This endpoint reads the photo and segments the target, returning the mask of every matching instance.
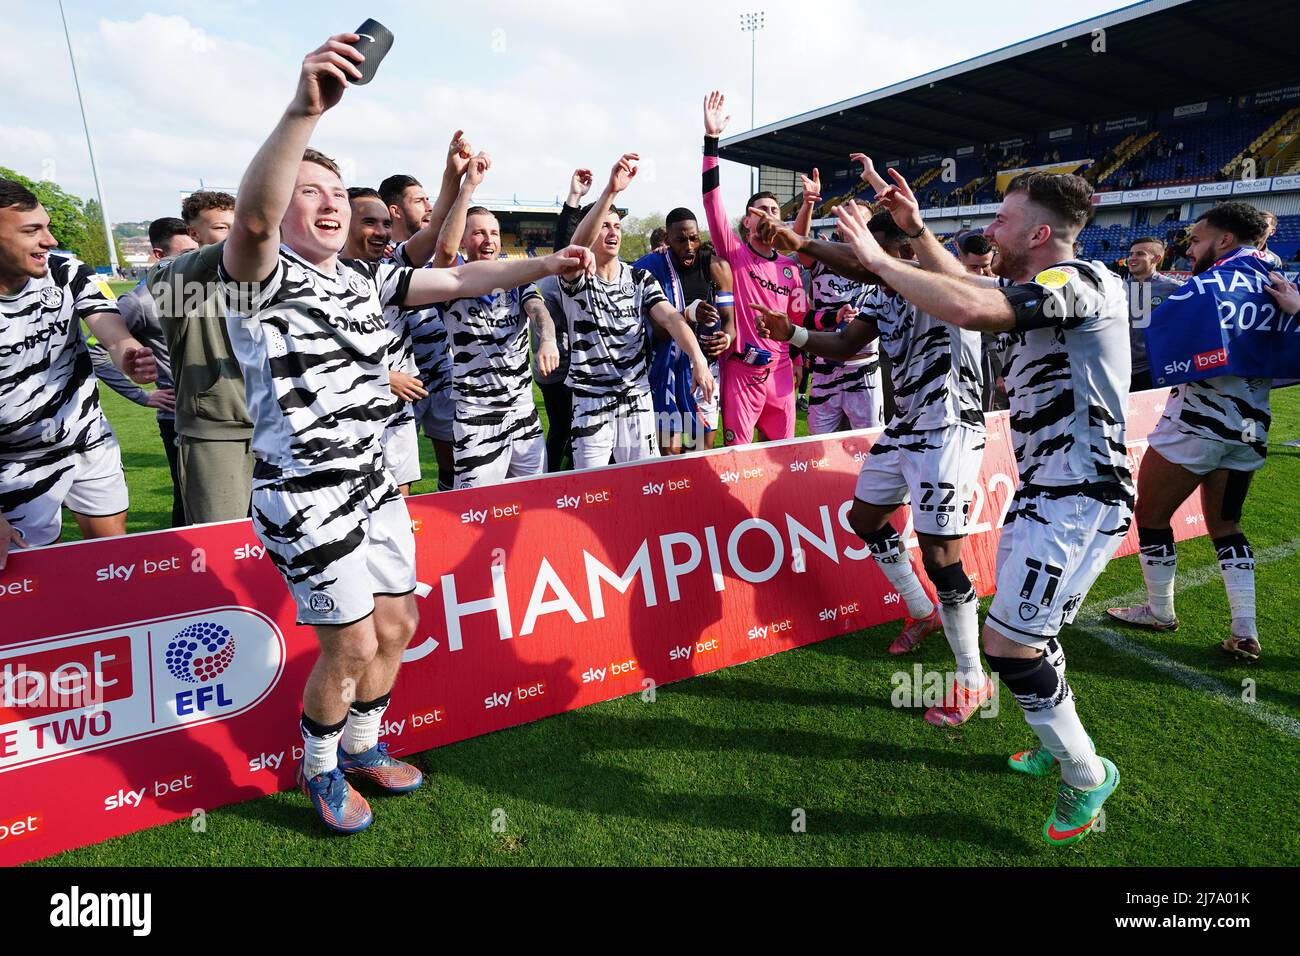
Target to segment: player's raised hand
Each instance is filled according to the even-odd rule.
[[[420,379],[401,372],[390,370],[389,375],[390,389],[393,394],[404,401],[411,402],[427,397],[428,393]]]
[[[155,358],[151,349],[147,347],[126,348],[123,354],[122,371],[137,384],[145,385],[155,382],[157,378],[157,367]]]
[[[537,351],[538,368],[542,375],[549,376],[559,368],[560,356],[555,340],[548,340],[541,343]]]
[[[595,272],[595,261],[594,254],[590,248],[577,245],[571,245],[544,258],[547,274],[560,275],[570,280],[584,273],[591,274]]]
[[[483,181],[487,172],[491,167],[491,158],[486,152],[480,152],[471,159],[466,172],[465,184],[476,189]]]
[[[851,303],[845,303],[836,314],[837,325],[844,325],[856,317],[858,311]]]
[[[868,228],[868,219],[862,208],[855,202],[849,202],[836,207],[833,211],[838,221],[838,230],[842,239],[852,247],[856,256],[865,268],[872,269],[887,255]]]
[[[818,168],[813,168],[811,177],[800,174],[803,192],[803,200],[804,205],[813,204],[821,203],[821,182]]]
[[[472,146],[464,137],[464,130],[456,130],[449,144],[446,162],[446,171],[449,176],[453,176],[458,179],[465,174],[474,155]]]
[[[759,242],[770,245],[778,252],[789,253],[799,252],[804,238],[798,234],[781,220],[760,209],[750,207],[747,212],[754,218],[753,235]]]
[[[721,92],[714,90],[704,99],[704,122],[706,135],[714,137],[720,136],[731,120],[731,116],[725,112],[725,97]]]
[[[870,157],[863,153],[858,152],[850,154],[850,160],[861,164],[863,169],[860,175],[861,180],[871,186],[877,194],[889,185],[875,169],[874,164]]]
[[[1264,287],[1265,291],[1277,302],[1280,309],[1287,314],[1294,315],[1300,311],[1300,291],[1295,283],[1288,280],[1283,274],[1273,271],[1270,275],[1270,284]]]
[[[20,531],[8,523],[4,516],[0,514],[0,570],[5,569],[9,547],[14,546],[24,549],[30,547]]]
[[[570,197],[578,199],[585,197],[591,188],[594,180],[594,175],[590,169],[580,168],[575,170],[571,179],[570,192]]]
[[[627,189],[638,170],[639,154],[633,153],[626,153],[612,166],[609,182],[609,187],[614,193],[619,193]]]
[[[910,235],[917,233],[925,226],[921,215],[918,201],[906,180],[897,169],[891,168],[887,171],[894,183],[877,192],[877,201],[889,211],[894,221],[902,230]]]
[[[292,106],[297,111],[308,116],[319,116],[339,102],[347,85],[352,81],[361,79],[362,75],[356,65],[364,61],[365,57],[351,44],[361,39],[356,33],[343,33],[331,37],[321,46],[307,55],[302,64],[298,85]]]
[[[761,337],[779,341],[788,341],[793,333],[793,326],[787,314],[766,307],[751,303],[756,329]]]

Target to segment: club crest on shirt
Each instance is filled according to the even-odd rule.
[[[55,286],[50,286],[43,289],[40,296],[40,300],[43,306],[50,309],[56,309],[61,308],[63,301],[63,290]]]
[[[793,275],[792,271],[790,267],[784,267],[783,272],[784,278],[788,279],[792,279]]]
[[[318,613],[327,613],[332,612],[335,608],[335,602],[331,596],[322,592],[316,592],[311,595],[309,599],[309,605],[312,610]]]
[[[355,272],[351,272],[348,279],[348,285],[352,292],[359,296],[366,296],[369,292],[369,285],[364,277],[359,273]]]

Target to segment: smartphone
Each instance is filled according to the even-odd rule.
[[[365,56],[365,60],[357,66],[362,75],[360,79],[352,81],[356,85],[365,85],[373,79],[379,66],[394,42],[394,36],[385,26],[373,19],[368,19],[354,31],[361,38],[351,45]]]

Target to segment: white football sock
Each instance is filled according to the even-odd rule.
[[[345,753],[356,755],[377,746],[384,716],[388,705],[388,694],[370,706],[363,705],[363,710],[358,710],[355,702],[349,709],[343,733],[342,744]]]
[[[928,617],[934,612],[934,606],[925,591],[913,566],[909,554],[899,546],[895,547],[890,553],[882,554],[872,552],[877,564],[905,603],[910,617],[918,619]]]
[[[1172,532],[1167,532],[1168,540],[1158,540],[1166,536],[1158,533],[1155,541],[1143,541],[1140,545],[1142,571],[1148,595],[1148,605],[1153,615],[1162,621],[1173,621],[1176,616],[1174,605],[1174,587],[1177,560],[1175,547],[1172,541]],[[1144,529],[1139,529],[1140,539],[1151,534]]]
[[[1256,621],[1255,574],[1255,560],[1253,551],[1243,535],[1235,535],[1228,538],[1216,539],[1215,543],[1232,617],[1232,635],[1236,637],[1258,637]]]
[[[1026,720],[1035,732],[1043,746],[1059,760],[1062,780],[1069,785],[1082,790],[1094,789],[1105,782],[1106,770],[1097,755],[1077,714],[1072,692],[1056,706],[1038,711],[1025,711]]]

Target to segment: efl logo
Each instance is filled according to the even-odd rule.
[[[6,650],[0,657],[0,774],[30,765],[234,717],[255,706],[269,695],[282,675],[286,659],[284,637],[268,617],[250,608],[228,606],[55,637]]]
[[[213,621],[202,621],[186,626],[166,646],[164,660],[169,672],[178,679],[192,684],[212,682],[230,667],[235,655],[235,640],[229,628]],[[220,682],[196,690],[186,690],[174,695],[177,716],[206,711],[210,705],[219,708],[232,706],[235,700],[228,696],[226,686]]]
[[[1220,347],[1219,349],[1195,355],[1193,359],[1195,367],[1198,371],[1214,368],[1227,365],[1228,359],[1226,348]]]

